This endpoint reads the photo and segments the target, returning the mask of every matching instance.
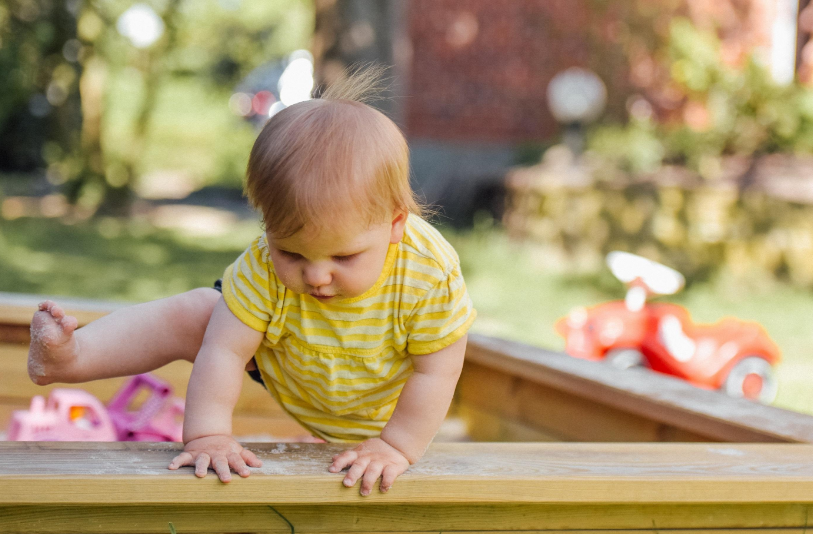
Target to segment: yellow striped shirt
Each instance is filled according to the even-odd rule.
[[[392,414],[401,389],[413,370],[410,355],[431,354],[451,344],[465,335],[476,315],[460,271],[459,259],[453,248],[428,222],[409,215],[403,239],[389,248],[382,273],[372,288],[358,297],[326,302],[288,290],[275,275],[264,235],[260,237],[224,272],[223,296],[230,310],[246,325],[266,334],[255,358],[266,387],[283,408],[314,434],[333,442],[359,441],[378,436]]]

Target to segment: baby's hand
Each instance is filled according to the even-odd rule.
[[[252,452],[244,448],[230,436],[224,435],[214,435],[194,439],[186,444],[183,452],[173,459],[167,468],[174,470],[186,465],[195,465],[195,475],[202,478],[206,476],[210,464],[222,482],[226,483],[231,480],[230,468],[242,477],[248,477],[250,473],[248,466],[255,467],[261,467],[262,463]]]
[[[410,464],[403,454],[396,449],[379,438],[374,438],[365,441],[353,449],[345,451],[333,457],[333,462],[329,468],[330,472],[336,473],[349,466],[350,467],[342,483],[347,487],[352,487],[358,479],[362,478],[360,494],[364,496],[369,495],[376,481],[381,476],[380,491],[385,492],[389,490],[395,479],[407,469]]]

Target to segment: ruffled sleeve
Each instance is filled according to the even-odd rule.
[[[264,236],[260,236],[246,250],[224,273],[222,290],[225,302],[234,315],[252,329],[263,332],[273,341],[277,341],[280,335],[282,304],[284,297],[284,288],[274,273]]]
[[[453,343],[465,335],[476,317],[476,313],[459,268],[459,264],[455,264],[437,283],[422,296],[416,304],[406,324],[407,332],[407,351],[411,354],[420,355],[433,353]]]

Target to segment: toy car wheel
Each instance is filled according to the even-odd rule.
[[[775,399],[778,388],[774,370],[770,363],[763,358],[756,356],[748,356],[739,361],[731,370],[724,383],[722,389],[729,396],[757,401],[769,405]]]
[[[641,367],[645,365],[645,360],[643,355],[639,350],[631,348],[621,348],[608,351],[603,361],[612,366],[619,369],[628,369],[634,367]]]

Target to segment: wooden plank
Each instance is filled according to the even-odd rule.
[[[514,503],[656,504],[695,503],[813,503],[813,445],[785,444],[604,444],[592,443],[496,444],[435,444],[422,460],[401,477],[392,491],[367,499],[340,485],[343,475],[326,472],[332,456],[350,445],[324,444],[255,444],[250,447],[266,462],[249,477],[224,485],[211,476],[202,480],[194,477],[189,467],[173,473],[165,468],[181,444],[129,443],[52,443],[0,442],[0,506],[42,504],[122,505],[193,504],[344,504],[356,502],[397,503]]]
[[[440,532],[462,532],[537,531],[578,533],[605,532],[653,533],[696,534],[703,532],[730,534],[752,530],[766,533],[803,532],[806,507],[797,505],[761,505],[714,507],[695,505],[628,506],[620,505],[589,506],[555,505],[369,505],[351,504],[342,506],[252,505],[210,506],[206,509],[178,505],[156,506],[32,506],[0,507],[0,531],[7,533],[154,533],[168,534],[170,521],[179,533],[198,532],[228,533],[246,532],[290,533],[292,525],[296,533]],[[761,525],[749,528],[740,525]],[[681,528],[665,526],[679,524]]]
[[[72,297],[58,297],[17,293],[0,292],[0,325],[17,325],[28,326],[33,315],[37,311],[39,303],[49,299],[57,301],[69,315],[75,316],[79,322],[80,326],[88,323],[117,309],[131,305],[127,303],[76,298]]]
[[[27,371],[27,346],[0,344],[0,396],[7,398],[15,398],[28,403],[33,396],[38,395],[47,396],[52,389],[62,387],[74,387],[83,389],[104,400],[111,398],[127,379],[123,378],[108,379],[79,384],[54,384],[46,386],[38,386],[30,381]],[[265,389],[245,375],[242,389],[234,413],[281,417],[284,412]],[[177,361],[155,371],[155,375],[169,382],[175,395],[185,399],[187,386],[192,367],[187,361]]]
[[[541,426],[528,426],[517,420],[506,418],[489,411],[480,410],[472,404],[466,403],[459,406],[455,411],[455,415],[463,420],[466,426],[467,433],[471,441],[482,442],[553,442],[564,441],[561,436],[540,430]]]
[[[22,345],[28,345],[30,342],[30,332],[29,325],[17,325],[1,324],[0,322],[0,343],[4,343]]]
[[[717,392],[696,388],[680,380],[643,369],[620,370],[598,363],[590,362],[515,342],[471,334],[466,355],[467,366],[473,363],[489,368],[493,373],[500,373],[565,393],[574,399],[584,399],[596,405],[602,405],[624,414],[630,414],[713,440],[736,442],[813,442],[813,417],[740,399],[734,399]],[[510,410],[505,409],[505,415],[510,417]]]
[[[6,508],[0,507],[0,532],[8,534],[40,534],[61,533],[84,534],[106,534],[111,533],[144,534],[151,533],[170,534],[169,524],[172,523],[178,533],[201,532],[222,533],[262,533],[289,534],[292,530],[286,521],[267,506],[242,506],[218,507],[216,513],[201,513],[200,509],[183,506],[72,507],[60,506],[20,506]]]
[[[535,441],[637,441],[650,442],[673,441],[717,441],[711,437],[699,435],[658,421],[625,411],[516,375],[505,373],[472,361],[467,361],[458,384],[457,392],[461,413],[468,413],[469,431],[475,441],[530,441],[523,438],[522,428],[534,428],[549,439],[529,439]],[[497,427],[503,430],[505,435],[492,434]]]
[[[338,530],[362,533],[374,527],[382,531],[399,530],[429,531],[433,528],[448,531],[461,531],[500,530],[525,531],[543,528],[555,531],[571,532],[589,529],[646,531],[707,529],[711,530],[757,528],[784,529],[804,527],[808,516],[813,517],[809,506],[801,504],[727,504],[723,506],[706,504],[587,504],[535,503],[502,505],[456,504],[417,505],[411,504],[377,504],[373,506],[361,504],[350,504],[342,506],[276,505],[275,509],[296,527],[297,532],[331,532]]]
[[[389,493],[362,498],[356,490],[341,487],[342,475],[325,472],[331,455],[343,447],[335,445],[250,445],[267,464],[247,478],[223,485],[212,477],[197,480],[189,469],[170,473],[164,466],[179,448],[170,444],[130,443],[0,443],[0,531],[12,533],[168,533],[170,521],[178,533],[199,532],[316,533],[497,532],[516,531],[579,534],[619,533],[638,534],[651,533],[666,534],[805,533],[813,507],[812,445],[646,444],[460,444],[431,446],[426,458],[403,475]]]
[[[242,440],[256,440],[262,437],[263,441],[289,441],[294,438],[298,441],[308,438],[312,435],[294,419],[286,413],[280,410],[279,413],[266,415],[248,414],[240,412],[235,412],[232,421],[232,434]]]
[[[692,518],[699,510],[715,524],[741,524],[723,509],[705,510],[701,507],[685,507],[677,513],[683,519],[701,527],[661,528],[659,520],[673,517],[666,506],[624,509],[625,514],[636,514],[643,529],[614,528],[610,522],[603,528],[559,528],[555,518],[566,512],[581,519],[568,524],[595,524],[603,519],[594,512],[600,511],[612,514],[615,508],[608,506],[587,510],[555,505],[497,506],[419,506],[415,505],[281,506],[216,506],[212,513],[201,513],[200,509],[177,506],[79,507],[29,506],[0,508],[0,531],[11,534],[52,533],[155,533],[168,534],[170,522],[179,533],[198,532],[237,533],[241,532],[274,533],[300,533],[360,533],[387,532],[393,534],[408,532],[501,532],[510,531],[590,534],[611,531],[615,534],[642,534],[642,530],[666,534],[729,534],[757,532],[764,534],[802,534],[805,527],[743,528],[711,528]],[[799,514],[778,506],[760,506],[762,512],[789,512],[797,519]]]

